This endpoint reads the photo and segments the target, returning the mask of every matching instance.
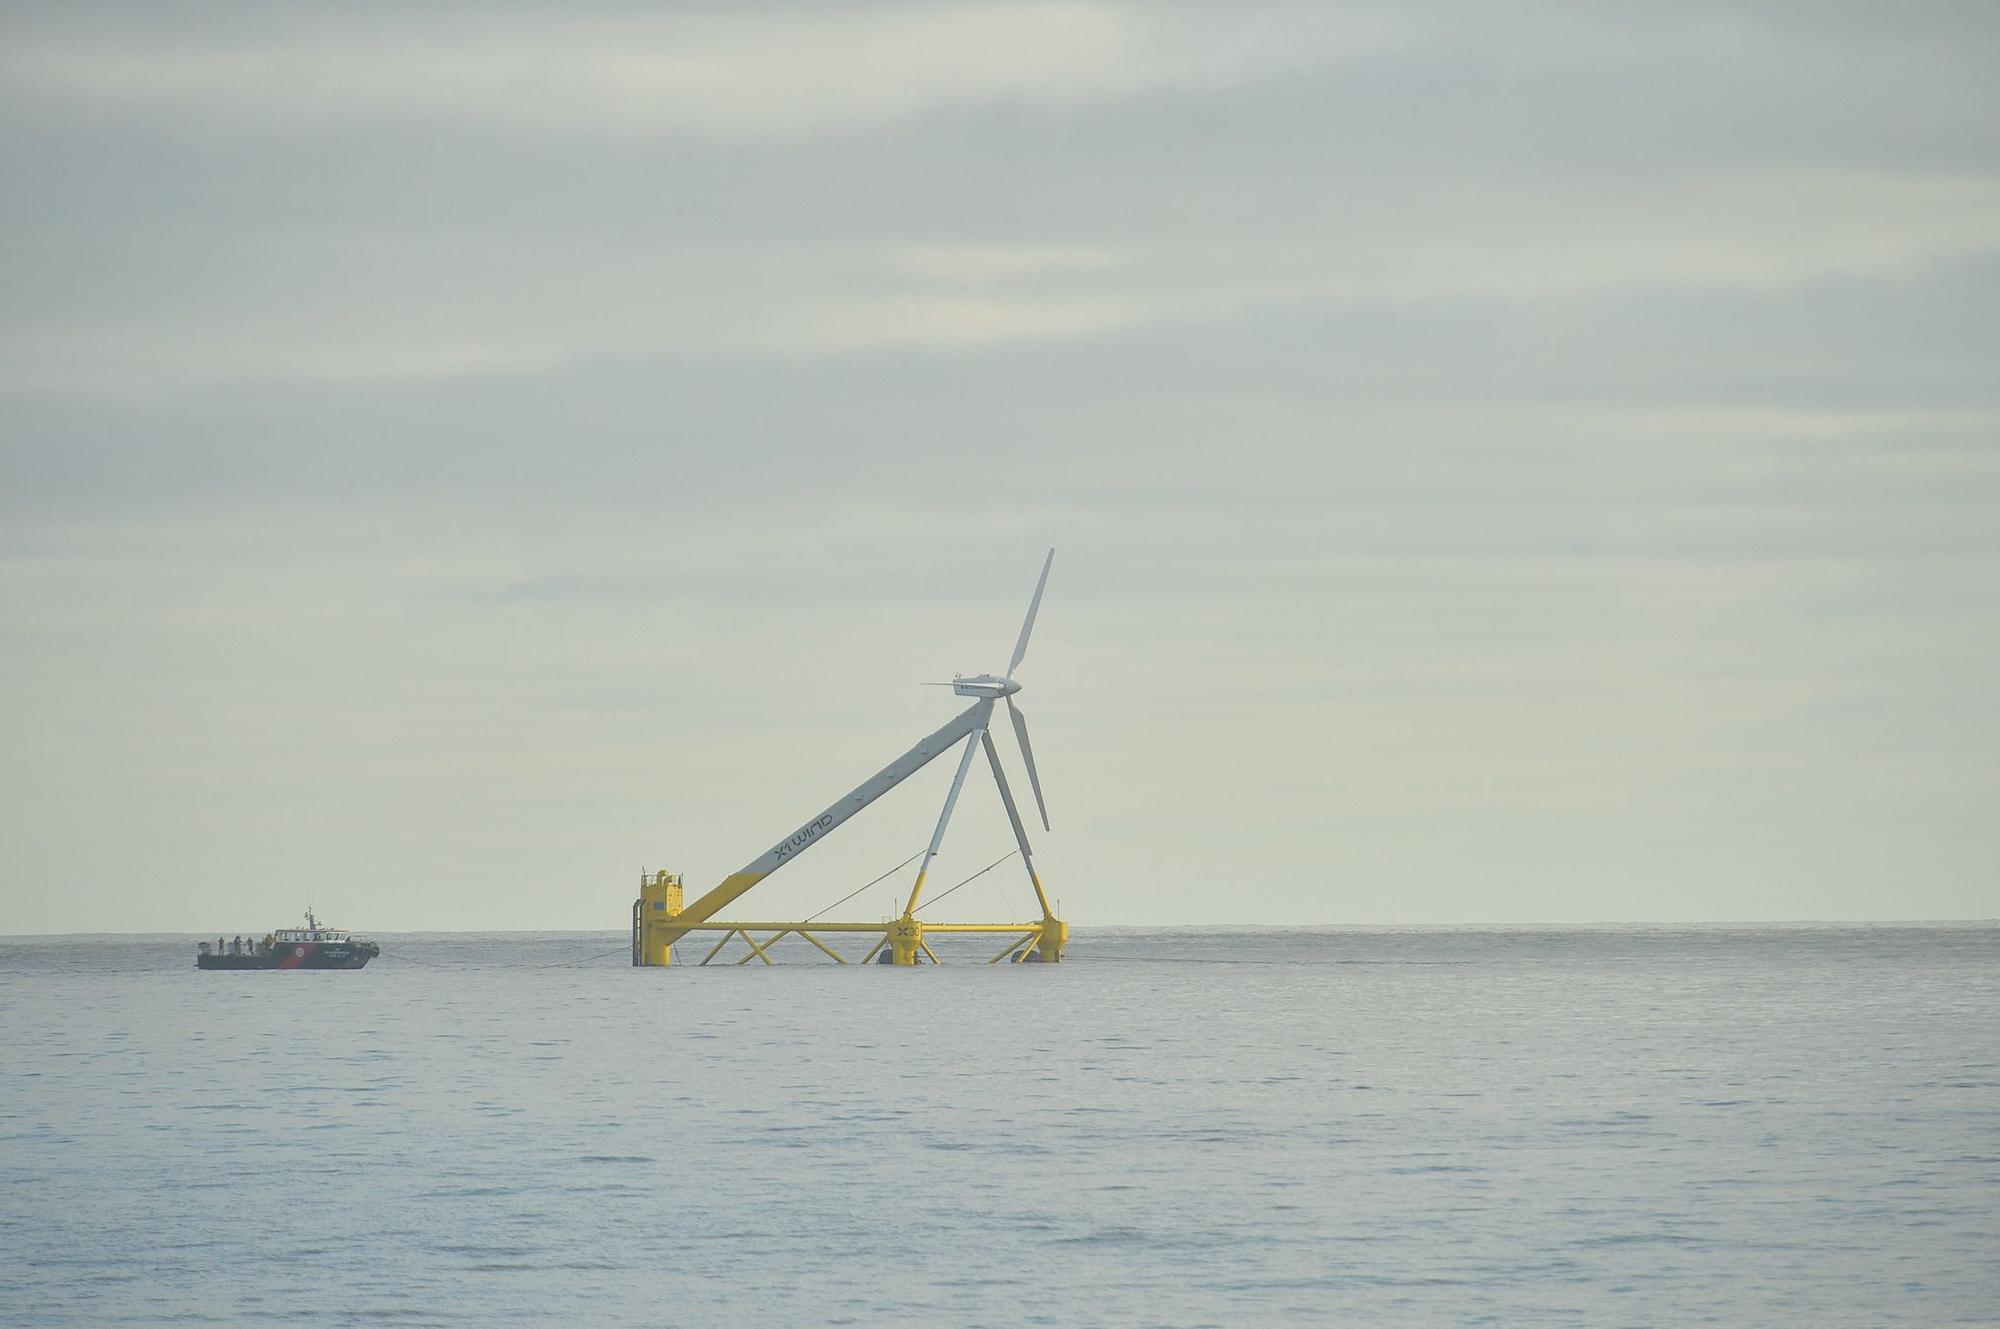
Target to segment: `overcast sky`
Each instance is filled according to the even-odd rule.
[[[1059,550],[1023,683],[1053,825],[1037,856],[1074,924],[1993,918],[2000,900],[2000,6],[1064,5],[7,7],[0,42],[0,931],[265,931],[313,905],[354,928],[622,928],[640,866],[677,868],[701,888],[748,861],[953,712],[954,698],[918,683],[1004,666],[1045,548]],[[812,912],[922,847],[951,773],[947,760],[877,805],[744,901],[762,918]],[[948,885],[1010,848],[991,783],[975,773],[935,880]],[[956,917],[1019,917],[1027,889],[1006,869],[953,896]],[[908,872],[841,911],[882,917]]]

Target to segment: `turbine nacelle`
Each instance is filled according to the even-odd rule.
[[[971,697],[1002,698],[1019,692],[1022,686],[1018,681],[988,674],[973,676],[955,676],[951,685],[956,695]]]

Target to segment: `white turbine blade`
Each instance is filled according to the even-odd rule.
[[[1017,737],[1040,815],[1046,831],[1050,829],[1046,809],[1029,738],[1025,717],[1010,695],[1007,699],[1010,715]]]
[[[1010,680],[1024,658],[1031,633],[1046,584],[1055,551],[1050,548],[1030,605],[1006,675]]]

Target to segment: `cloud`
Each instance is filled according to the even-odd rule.
[[[1088,243],[826,238],[621,237],[585,243],[496,227],[372,235],[335,228],[250,232],[219,242],[131,236],[116,269],[148,273],[199,271],[199,281],[108,283],[94,294],[59,264],[18,275],[16,308],[0,326],[0,392],[126,392],[257,381],[359,382],[543,373],[594,363],[693,356],[799,357],[905,350],[942,352],[1109,337],[1144,329],[1202,326],[1296,310],[1521,305],[1683,292],[1780,293],[1826,282],[1897,283],[2000,248],[2000,179],[1955,175],[1793,171],[1714,173],[1609,190],[1554,179],[1493,188],[1457,204],[1422,180],[1385,181],[1365,208],[1342,212],[1311,184],[1276,196],[1289,211],[1256,232],[1226,238],[1162,226],[1149,236],[1101,234]]]
[[[24,203],[1,220],[0,393],[91,394],[269,382],[364,383],[557,373],[577,366],[686,357],[786,358],[1079,343],[1188,327],[1238,327],[1321,311],[1499,309],[1690,293],[1779,296],[1831,282],[1897,286],[2000,250],[2000,180],[1980,158],[1956,74],[1913,81],[1911,51],[1945,52],[1946,31],[1818,33],[1808,15],[1580,16],[1558,23],[1537,9],[1401,11],[1345,7],[1052,4],[487,12],[476,22],[396,7],[49,10],[11,16],[0,50],[0,102]],[[1847,132],[1854,116],[1930,148],[1911,161]],[[1896,81],[1853,85],[1845,64],[1858,40]]]
[[[343,127],[440,124],[630,141],[679,138],[734,144],[781,143],[847,134],[920,116],[986,106],[1052,112],[1151,95],[1213,89],[1380,48],[1395,30],[1373,10],[1331,13],[1317,7],[1190,9],[1151,5],[1057,3],[877,6],[836,12],[810,7],[775,16],[740,7],[610,17],[516,12],[464,17],[404,10],[233,10],[190,29],[141,12],[130,23],[90,25],[64,17],[19,25],[0,56],[0,82],[32,107],[103,116],[166,116],[251,136]]]

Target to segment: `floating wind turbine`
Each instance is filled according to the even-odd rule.
[[[1022,688],[1015,676],[1025,657],[1054,558],[1049,550],[1005,675],[958,676],[945,685],[974,703],[816,817],[807,822],[683,910],[676,899],[643,897],[635,908],[635,964],[667,964],[672,944],[691,931],[735,927],[748,941],[748,925],[711,923],[715,914],[916,771],[961,742],[964,746],[950,790],[901,917],[888,925],[883,938],[896,964],[914,963],[919,952],[930,953],[922,943],[923,927],[947,931],[1012,931],[1012,925],[924,924],[915,918],[930,865],[938,852],[976,751],[984,751],[1042,913],[1041,921],[1023,925],[1022,949],[1002,953],[1059,961],[1068,936],[1067,924],[1055,916],[1034,865],[1032,851],[989,729],[996,702],[1005,701],[1045,831],[1050,826],[1024,714],[1014,698]],[[794,931],[806,935],[803,924],[757,925],[784,934]]]

